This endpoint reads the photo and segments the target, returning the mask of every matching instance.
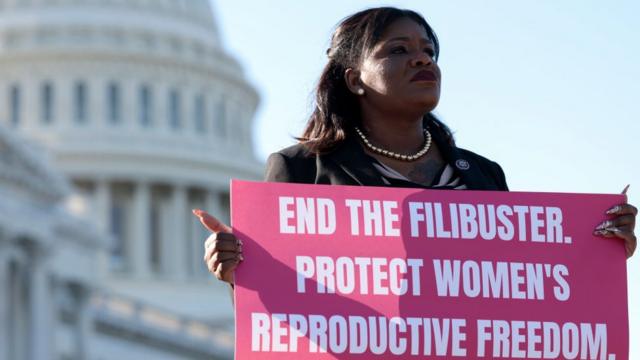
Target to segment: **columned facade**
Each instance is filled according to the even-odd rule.
[[[123,259],[113,266],[128,277],[139,279],[164,278],[176,280],[195,279],[209,277],[202,259],[203,244],[208,234],[201,225],[191,214],[191,209],[197,208],[204,209],[213,214],[218,214],[223,221],[229,223],[228,192],[224,187],[204,187],[182,183],[164,183],[151,181],[147,179],[135,180],[130,183],[131,196],[123,202],[119,198],[120,206],[131,210],[131,215],[114,219],[113,215],[112,190],[116,185],[122,185],[121,181],[105,178],[94,179],[82,179],[82,186],[85,187],[84,195],[93,200],[96,211],[96,223],[109,234],[113,244],[123,240]],[[154,247],[159,244],[159,264],[154,264]],[[160,213],[161,221],[153,221],[154,214]],[[132,229],[121,233],[113,233],[113,230]],[[114,224],[113,221],[123,221],[126,223]],[[163,222],[170,225],[164,230]]]
[[[233,342],[229,331],[220,331],[201,323],[209,335],[190,351],[184,344],[194,344],[187,327],[196,320],[231,326],[233,317],[227,286],[214,280],[202,261],[203,244],[208,234],[191,214],[191,208],[202,208],[229,223],[229,185],[230,179],[261,180],[264,165],[255,158],[251,132],[259,98],[257,90],[246,80],[241,65],[223,46],[209,0],[0,0],[0,142],[5,128],[32,141],[31,152],[48,155],[56,170],[65,176],[73,188],[59,194],[38,212],[56,214],[64,196],[73,197],[73,213],[76,225],[44,230],[44,234],[26,236],[29,246],[18,251],[0,232],[0,251],[6,244],[13,249],[11,257],[0,253],[0,290],[10,289],[0,303],[0,359],[47,359],[53,353],[65,358],[100,358],[98,354],[109,349],[121,351],[105,358],[163,358],[151,344],[197,354],[201,358],[211,358],[214,353],[227,358]],[[161,325],[150,323],[144,314],[148,311],[179,319],[181,336],[166,336]],[[134,351],[130,347],[130,339],[148,339],[149,343]],[[38,245],[55,240],[54,256]],[[47,334],[55,334],[64,348],[53,346]],[[43,187],[31,191],[46,192],[52,182],[45,178]],[[92,237],[100,237],[102,245],[91,244]],[[0,196],[5,174],[0,170]],[[24,184],[39,176],[25,176]],[[98,233],[82,233],[90,227]],[[122,303],[131,305],[122,313]],[[0,213],[6,200],[1,196]]]
[[[53,300],[56,289],[53,279],[55,271],[51,266],[51,248],[47,245],[43,245],[44,239],[34,239],[9,233],[0,234],[0,286],[2,290],[0,298],[0,359],[23,359],[38,360],[55,359],[55,345],[54,341],[57,318],[56,306]],[[0,229],[7,226],[0,223]]]

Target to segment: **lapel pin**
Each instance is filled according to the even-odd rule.
[[[470,166],[469,162],[463,159],[458,159],[455,164],[458,169],[463,170],[467,170],[471,167]]]

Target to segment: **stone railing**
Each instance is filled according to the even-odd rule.
[[[124,337],[132,335],[139,339],[148,339],[150,344],[160,344],[190,353],[198,353],[202,355],[217,358],[232,358],[234,342],[233,331],[230,324],[216,326],[193,318],[188,318],[154,306],[128,298],[104,292],[96,292],[91,298],[91,310],[94,315],[97,329],[104,327],[111,328]]]

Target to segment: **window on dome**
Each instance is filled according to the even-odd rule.
[[[74,118],[77,123],[86,123],[88,119],[87,90],[87,85],[83,82],[77,82],[74,87]]]
[[[140,124],[144,127],[150,127],[152,120],[152,105],[153,107],[151,89],[146,85],[139,88],[139,120]]]
[[[48,124],[53,122],[54,106],[54,92],[53,85],[48,82],[42,85],[41,90],[41,121]]]
[[[181,102],[180,93],[176,90],[171,90],[169,94],[169,99],[168,103],[169,107],[168,111],[170,128],[175,129],[179,129],[181,126],[181,117],[180,119],[181,111]]]
[[[107,117],[109,121],[114,124],[121,122],[121,96],[120,87],[115,83],[110,83],[107,88]]]
[[[196,96],[194,106],[194,119],[196,131],[201,134],[205,132],[205,106],[204,95],[200,94]]]
[[[20,120],[21,116],[21,95],[20,88],[16,85],[12,85],[10,91],[10,97],[9,101],[10,117],[11,125],[15,127],[19,125]]]

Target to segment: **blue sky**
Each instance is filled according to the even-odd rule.
[[[500,163],[504,169],[511,189],[521,191],[616,193],[630,183],[629,201],[637,206],[640,202],[640,162],[638,158],[640,127],[640,23],[637,19],[640,9],[639,1],[555,1],[551,0],[531,1],[359,1],[310,1],[280,0],[276,1],[218,0],[214,5],[226,48],[240,60],[246,71],[247,78],[259,89],[262,99],[255,121],[254,139],[258,158],[264,159],[269,153],[294,143],[291,137],[299,134],[311,110],[313,87],[326,60],[325,53],[332,29],[344,17],[365,7],[388,5],[413,9],[423,14],[435,30],[441,40],[442,97],[436,112],[454,131],[459,146],[472,150]],[[640,336],[640,253],[628,262],[630,298],[631,338]],[[640,344],[631,343],[631,358],[640,358]]]

